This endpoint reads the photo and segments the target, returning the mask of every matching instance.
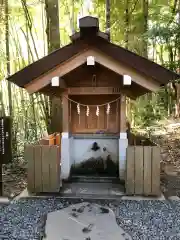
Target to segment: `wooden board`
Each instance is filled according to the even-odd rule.
[[[129,194],[133,194],[149,196],[151,195],[158,196],[160,195],[160,150],[158,147],[154,146],[132,146],[134,147],[129,146],[127,149],[127,160],[126,165],[127,163],[126,174],[126,193]],[[134,159],[134,165],[132,159],[133,159]]]
[[[73,88],[68,88],[68,94],[71,95],[97,95],[101,94],[99,95],[110,94],[120,94],[121,92],[121,88],[113,87],[94,87],[96,88],[92,87],[71,87]]]
[[[129,194],[134,194],[135,192],[134,178],[135,178],[134,172],[135,168],[134,161],[135,148],[132,146],[133,147],[128,147],[127,149],[127,153],[126,170],[126,193]]]
[[[152,195],[160,195],[160,159],[161,155],[160,152],[160,148],[155,146],[155,147],[152,148],[152,174],[153,172],[152,179]]]
[[[32,192],[38,193],[43,192],[58,192],[60,187],[60,146],[58,145],[51,146],[45,145],[29,145],[25,147],[25,158],[28,162],[28,189]]]
[[[49,170],[50,171],[49,163],[49,159],[51,159],[50,151],[50,147],[48,146],[42,146],[42,191],[44,192],[48,192],[50,188],[50,184],[49,180],[50,176]]]
[[[144,146],[144,188],[143,192],[144,190],[144,195],[148,195],[147,196],[151,194],[151,186],[152,182],[151,181],[152,175],[151,170],[152,172],[151,166],[152,154],[151,156],[152,148],[151,146]]]
[[[143,194],[143,146],[136,146],[135,149],[135,193],[138,194]]]
[[[60,162],[60,150],[59,146],[51,146],[50,151],[48,152],[50,152],[49,165],[50,168],[49,169],[50,176],[49,180],[50,184],[49,192],[58,192],[60,187],[60,176],[59,172]]]
[[[42,157],[41,159],[42,155],[42,147],[39,145],[35,145],[34,147],[34,151],[35,167],[35,192],[42,192]]]
[[[25,148],[24,152],[24,156],[25,162],[28,162],[28,175],[27,179],[28,183],[28,187],[27,185],[28,191],[29,191],[33,193],[35,189],[35,168],[34,153],[34,149],[32,145],[26,145]]]
[[[95,133],[101,130],[110,133],[119,133],[120,123],[120,108],[117,108],[117,102],[113,102],[110,106],[110,113],[111,114],[107,115],[106,110],[107,110],[107,106],[100,106],[99,109],[99,117],[97,116],[96,115],[96,104],[100,105],[114,100],[118,99],[119,95],[102,95],[96,96],[91,95],[87,96],[71,96],[71,99],[77,102],[79,102],[83,104],[89,105],[89,112],[89,116],[86,115],[87,108],[85,106],[81,106],[80,109],[80,115],[78,115],[77,110],[77,104],[73,103],[71,105],[71,127],[72,133]],[[95,106],[90,106],[91,105],[95,105]]]

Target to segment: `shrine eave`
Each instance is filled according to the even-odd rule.
[[[58,74],[62,75],[62,65],[64,65],[68,62],[72,63],[72,59],[78,58],[81,62],[82,60],[79,55],[81,54],[85,57],[84,52],[91,50],[98,49],[95,52],[102,63],[106,67],[111,65],[111,70],[115,69],[117,73],[121,74],[123,70],[121,72],[120,66],[122,66],[126,69],[131,70],[131,74],[138,77],[134,79],[138,85],[141,85],[141,88],[139,86],[139,96],[142,88],[143,89],[142,93],[156,90],[156,86],[160,87],[167,84],[168,82],[176,80],[180,78],[180,75],[167,69],[159,65],[128,50],[114,44],[108,41],[106,34],[99,31],[99,24],[97,18],[89,17],[84,18],[80,19],[80,32],[75,34],[72,38],[72,43],[61,48],[55,51],[35,62],[31,64],[12,75],[7,78],[7,80],[12,82],[21,87],[25,88],[33,83],[35,80],[40,79],[48,78],[54,75],[47,75],[52,72],[60,66]],[[35,88],[35,92],[40,91],[44,88],[49,85],[50,78],[43,86]],[[146,84],[142,85],[140,84],[141,80],[142,76],[146,79],[147,85],[150,86],[146,88]],[[63,68],[63,73],[66,74],[68,70],[66,67],[66,72]],[[72,70],[69,63],[69,71],[73,71]],[[112,66],[111,62],[116,63]],[[106,55],[109,62],[107,63]],[[119,63],[119,69],[117,66]]]

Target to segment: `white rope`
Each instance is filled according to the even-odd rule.
[[[94,105],[84,104],[78,102],[67,97],[65,97],[66,99],[78,105],[78,106],[91,107],[98,107],[96,106],[100,107],[104,106],[109,105],[117,101],[121,98],[121,96],[116,99],[109,102],[107,102],[103,104],[98,104]]]

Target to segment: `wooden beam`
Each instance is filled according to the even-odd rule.
[[[133,81],[139,85],[143,87],[152,91],[157,91],[160,86],[160,84],[156,83],[152,78],[148,78],[148,77],[127,66],[125,66],[122,62],[121,64],[112,58],[103,53],[98,50],[94,49],[95,50],[88,50],[92,53],[90,54],[95,57],[95,61],[99,63],[105,67],[115,72],[120,75],[130,75]]]
[[[112,58],[109,57],[105,54],[101,52],[96,49],[92,49],[90,50],[86,50],[71,58],[50,71],[41,76],[25,86],[26,90],[30,93],[33,93],[38,91],[42,88],[48,85],[53,77],[57,76],[61,77],[75,69],[83,64],[87,61],[87,57],[89,56],[93,56],[95,57],[95,61],[107,68],[115,72],[120,75],[124,75],[126,74],[131,76],[133,81],[139,85],[151,91],[155,91],[161,86],[151,78],[139,73],[135,70],[116,61]]]
[[[121,94],[121,93],[127,96],[132,99],[136,99],[136,96],[133,95],[133,92],[129,91],[131,90],[124,89],[121,87],[95,87],[97,88],[91,87],[70,87],[72,88],[67,88],[67,91],[69,95],[103,95],[110,94],[114,95]]]
[[[39,90],[39,92],[43,93],[44,94],[49,96],[53,96],[60,97],[61,94],[66,91],[66,89],[57,87],[53,87],[49,85]]]
[[[56,76],[62,77],[63,76],[81,65],[86,62],[87,56],[89,55],[87,49],[82,52],[78,54],[66,61],[59,65],[55,68],[50,71],[45,73],[39,77],[35,79],[31,82],[26,85],[25,84],[25,88],[30,94],[38,91],[42,88],[43,88],[49,84],[50,84],[52,78]]]
[[[68,94],[71,95],[94,95],[101,94],[99,95],[108,94],[120,94],[121,92],[121,88],[113,87],[94,87],[96,88],[92,87],[71,87],[73,88],[68,88]]]

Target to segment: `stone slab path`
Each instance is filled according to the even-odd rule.
[[[92,203],[82,202],[84,203],[79,203],[58,211],[49,213],[47,216],[45,231],[45,236],[44,240],[104,240],[111,240],[109,239],[118,240],[130,240],[132,239],[121,227],[117,225],[116,218],[114,212],[110,208],[106,208],[100,205]]]

